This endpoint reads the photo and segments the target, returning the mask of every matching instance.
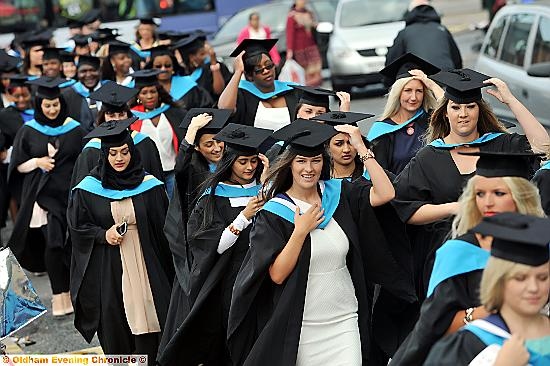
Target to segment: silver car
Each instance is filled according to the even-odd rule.
[[[382,82],[382,78],[379,72],[384,66],[386,56],[388,49],[392,44],[399,31],[404,28],[405,24],[403,18],[407,10],[409,0],[341,0],[337,8],[334,26],[327,53],[327,58],[331,74],[332,85],[334,90],[350,90],[353,86],[362,87],[371,84],[377,84]]]
[[[550,19],[550,1],[540,1],[534,4],[528,4],[507,5],[496,14],[482,44],[476,67],[478,71],[503,80],[507,83],[511,91],[537,118],[543,125],[550,126]],[[492,96],[487,95],[486,99],[492,106],[496,114],[501,117],[513,119],[513,115],[509,109]]]

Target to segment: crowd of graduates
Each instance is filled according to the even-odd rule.
[[[217,59],[204,33],[157,32],[154,19],[141,19],[134,44],[118,41],[116,30],[101,28],[94,16],[75,28],[73,50],[55,48],[49,30],[31,31],[16,36],[11,49],[0,51],[2,102],[0,113],[0,225],[10,217],[14,224],[11,236],[4,240],[26,271],[48,274],[52,290],[52,316],[59,317],[74,313],[74,326],[89,343],[96,334],[105,354],[146,354],[160,365],[463,365],[477,362],[500,365],[550,365],[549,273],[550,211],[550,138],[546,130],[512,94],[504,82],[469,69],[441,70],[411,53],[400,57],[381,72],[392,84],[385,107],[365,137],[356,124],[375,115],[350,111],[350,94],[280,81],[270,51],[277,41],[244,39],[231,54],[235,59],[232,73]],[[508,132],[512,126],[499,120],[483,99],[481,89],[509,106],[524,134]],[[330,111],[331,96],[338,102],[339,111]]]

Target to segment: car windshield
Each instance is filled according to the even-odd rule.
[[[348,28],[374,24],[394,22],[403,20],[405,13],[406,13],[409,2],[408,0],[358,0],[356,1],[346,2],[342,4],[339,23],[342,28]]]

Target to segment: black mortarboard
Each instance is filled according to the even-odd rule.
[[[259,128],[237,124],[230,123],[214,136],[214,139],[223,142],[233,149],[244,155],[253,155],[258,153],[260,145],[272,135],[273,131],[268,129]]]
[[[189,36],[189,32],[183,32],[170,30],[167,30],[163,31],[159,31],[158,34],[160,40],[171,40],[172,42],[176,42],[180,40]]]
[[[549,261],[550,225],[550,220],[547,218],[542,218],[510,212],[506,212],[490,217],[484,217],[482,222],[471,230],[484,235],[488,235],[493,237],[491,248],[491,255],[494,257],[531,266],[539,266]]]
[[[413,76],[408,71],[415,69],[421,70],[428,76],[435,74],[441,71],[441,69],[421,58],[411,53],[406,53],[381,70],[380,73],[392,83],[399,79]]]
[[[160,20],[159,18],[147,17],[142,17],[144,18],[140,18],[139,20],[141,24],[148,24],[158,26],[160,25]]]
[[[90,24],[94,22],[100,18],[101,13],[100,9],[93,9],[83,14],[79,20],[83,25]]]
[[[143,49],[142,51],[147,51],[151,53],[151,55],[150,59],[153,60],[155,57],[163,55],[173,55],[173,54],[168,45],[161,45],[147,49]]]
[[[92,40],[101,44],[104,44],[111,41],[114,41],[119,35],[118,29],[114,28],[98,28],[91,36]]]
[[[57,60],[61,61],[61,57],[60,52],[64,50],[64,48],[48,47],[44,47],[42,48],[43,54],[43,60]]]
[[[43,32],[31,32],[22,36],[21,40],[21,44],[22,48],[26,49],[30,49],[31,47],[38,46],[47,46],[50,44],[51,34],[48,32]]]
[[[180,125],[180,128],[187,129],[191,122],[192,118],[201,114],[206,113],[213,117],[211,121],[205,126],[199,130],[202,133],[216,133],[220,131],[226,124],[232,114],[232,110],[228,109],[202,108],[193,108],[188,111]]]
[[[94,100],[101,101],[104,107],[108,109],[114,110],[118,110],[131,100],[139,92],[137,89],[124,86],[120,85],[115,82],[108,82],[97,90],[91,93],[89,97]]]
[[[66,23],[68,28],[71,29],[80,28],[84,25],[83,24],[79,19],[75,19],[66,17]]]
[[[296,85],[292,85],[292,87],[301,91],[302,91],[299,101],[299,103],[322,107],[326,108],[327,112],[329,109],[329,96],[336,96],[336,92],[331,90],[325,89],[319,87],[315,87]]]
[[[481,88],[489,86],[491,85],[482,83],[490,77],[470,69],[457,69],[459,70],[442,71],[429,77],[431,79],[445,86],[445,96],[456,103],[465,104],[481,100],[482,99]]]
[[[129,53],[130,51],[130,44],[116,40],[112,40],[114,41],[109,42],[109,49],[108,53],[109,57],[120,53]]]
[[[101,61],[99,57],[85,55],[81,55],[78,59],[78,63],[77,66],[79,67],[83,65],[89,65],[93,67],[95,68],[93,69],[99,69],[100,67]]]
[[[173,48],[178,50],[182,54],[194,53],[195,52],[204,45],[204,43],[206,40],[206,35],[201,32],[196,32],[189,34],[189,36],[181,39],[176,42],[173,46]]]
[[[98,126],[84,137],[86,139],[99,138],[103,142],[111,143],[122,142],[126,140],[130,133],[128,129],[132,123],[133,123],[139,118],[134,116],[124,120],[116,120],[106,121]]]
[[[269,52],[274,46],[279,39],[265,39],[261,40],[257,39],[244,39],[230,55],[232,57],[237,57],[244,49],[245,53],[244,58],[248,58],[257,55],[265,53],[265,54],[269,54]]]
[[[59,97],[61,93],[59,86],[62,84],[67,82],[67,80],[59,77],[46,77],[45,76],[32,80],[27,81],[27,84],[37,85],[37,90],[36,95],[42,98],[47,99],[54,99]]]
[[[321,121],[333,126],[347,124],[352,125],[356,125],[358,121],[373,117],[375,114],[371,114],[352,112],[343,112],[337,111],[335,112],[330,112],[322,114],[318,116],[313,117],[312,120]]]
[[[76,63],[75,60],[75,54],[69,52],[63,51],[61,52],[60,53],[60,58],[62,62],[69,62]]]
[[[90,40],[92,37],[88,35],[84,35],[78,34],[70,38],[72,40],[73,40],[76,46],[84,46],[88,45]]]
[[[135,88],[140,89],[147,86],[152,86],[158,84],[158,75],[164,72],[158,69],[144,69],[140,70],[128,75],[134,78],[135,82]]]
[[[521,177],[526,179],[530,178],[532,168],[535,158],[545,155],[543,154],[536,154],[529,152],[501,152],[480,151],[478,152],[460,152],[461,155],[475,156],[479,156],[476,166],[476,175],[487,177]]]
[[[18,65],[20,64],[21,60],[20,58],[9,55],[6,51],[2,50],[0,50],[0,72],[7,73],[15,71],[18,69]]]
[[[339,133],[331,126],[308,120],[298,119],[273,133],[272,137],[276,140],[284,141],[283,149],[280,151],[283,151],[285,146],[290,146],[290,149],[299,155],[306,156],[316,156],[322,153],[325,149],[324,143],[337,134]]]
[[[9,87],[28,87],[27,82],[29,80],[29,76],[27,75],[23,75],[17,74],[19,75],[13,75],[9,77],[10,80]]]

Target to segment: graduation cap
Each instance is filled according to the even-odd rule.
[[[144,49],[141,51],[146,51],[152,53],[150,58],[152,61],[155,57],[164,55],[168,55],[172,56],[173,54],[168,45],[160,45],[148,49]]]
[[[116,40],[112,40],[114,41],[109,42],[109,49],[108,53],[109,57],[120,53],[129,53],[130,51],[130,44]]]
[[[230,123],[222,129],[219,133],[214,136],[214,139],[223,142],[233,149],[242,154],[248,156],[257,154],[260,145],[272,135],[273,131],[268,129],[259,128],[232,123]]]
[[[38,86],[37,90],[36,95],[42,98],[47,99],[54,99],[59,97],[61,93],[59,86],[62,84],[67,82],[67,80],[59,77],[44,77],[46,76],[35,79],[27,81],[27,84],[34,85]]]
[[[98,70],[100,67],[101,61],[99,57],[85,55],[81,55],[80,57],[79,55],[77,67],[81,67],[83,65],[89,65],[93,67],[94,69]]]
[[[325,89],[318,87],[314,87],[298,85],[290,85],[294,88],[303,91],[298,103],[322,107],[329,109],[329,96],[336,96],[336,92],[332,90]]]
[[[285,150],[286,146],[290,146],[290,149],[299,155],[311,157],[321,154],[325,149],[324,143],[337,134],[339,133],[331,126],[308,120],[298,119],[293,122],[274,132],[272,136],[275,140],[280,140],[285,142],[281,151]]]
[[[97,138],[101,139],[102,143],[116,144],[118,142],[122,143],[127,140],[130,135],[130,131],[128,129],[132,123],[138,120],[138,117],[134,116],[124,120],[116,120],[106,121],[97,127],[85,136],[85,139]]]
[[[134,88],[131,88],[117,84],[116,82],[108,82],[97,90],[92,92],[89,97],[94,100],[101,101],[106,109],[111,110],[119,110],[131,100],[135,96],[138,94],[139,90]]]
[[[206,113],[213,117],[211,121],[205,126],[198,131],[201,133],[216,133],[220,131],[225,125],[229,119],[232,113],[232,110],[228,109],[200,108],[193,108],[188,111],[180,125],[180,128],[187,129],[191,123],[191,119],[201,114]]]
[[[549,261],[550,225],[550,220],[547,218],[542,218],[510,212],[508,212],[489,217],[484,217],[481,223],[472,229],[472,231],[484,235],[489,235],[493,237],[491,249],[491,255],[494,257],[531,266],[539,266]]]
[[[88,45],[90,40],[92,37],[85,35],[77,34],[70,38],[70,39],[74,41],[75,45],[81,47],[86,46]]]
[[[269,54],[269,52],[274,46],[279,39],[265,39],[261,40],[255,39],[244,39],[230,55],[232,57],[237,57],[244,49],[245,53],[244,58],[248,58],[254,56],[265,53],[265,54]]]
[[[98,20],[99,20],[101,13],[100,9],[93,9],[83,14],[79,20],[83,25],[91,24],[92,23]]]
[[[353,112],[328,112],[312,118],[312,120],[321,121],[333,126],[347,124],[353,125],[357,125],[357,122],[374,116],[374,114],[370,114]]]
[[[142,70],[138,70],[133,73],[128,75],[134,78],[135,82],[135,88],[140,89],[147,86],[152,86],[158,84],[158,75],[167,71],[156,69],[144,69]]]
[[[180,53],[185,54],[194,53],[203,46],[206,40],[206,35],[202,32],[193,32],[186,37],[181,39],[174,44],[173,48],[178,50]]]
[[[544,154],[537,154],[530,152],[500,152],[480,151],[478,152],[458,152],[462,155],[473,156],[479,156],[476,166],[476,175],[487,177],[521,177],[529,180],[534,160],[538,157],[544,156]]]
[[[417,69],[421,70],[428,76],[435,74],[441,71],[441,69],[421,58],[411,53],[406,53],[381,70],[380,73],[388,79],[392,84],[398,79],[412,76],[409,72],[410,70]]]
[[[81,20],[65,17],[67,26],[70,29],[80,28],[84,25]]]
[[[7,73],[15,71],[18,69],[18,65],[20,64],[21,60],[20,58],[9,55],[6,51],[2,50],[0,50],[0,72]]]
[[[176,42],[184,38],[189,37],[189,33],[188,32],[184,32],[169,30],[165,30],[167,31],[162,31],[158,32],[158,36],[160,40],[171,40],[172,42]]]
[[[160,20],[159,18],[147,17],[142,17],[144,18],[140,18],[139,20],[141,24],[147,24],[151,25],[160,26]]]
[[[44,47],[42,48],[43,54],[43,60],[60,60],[61,62],[61,57],[60,53],[65,49],[63,48],[49,47]]]
[[[61,52],[60,53],[60,58],[62,62],[69,62],[76,63],[75,60],[75,54],[69,52],[63,51]]]
[[[458,70],[442,71],[429,77],[431,79],[445,86],[445,96],[456,103],[465,104],[481,100],[482,99],[481,88],[489,86],[491,85],[482,83],[491,77],[470,69],[456,69]]]
[[[22,48],[26,49],[30,49],[31,47],[38,46],[48,46],[50,43],[51,35],[47,32],[32,32],[22,36],[21,40],[21,44]]]
[[[19,75],[14,75],[10,76],[9,81],[10,79],[9,87],[28,87],[27,82],[29,80],[29,76],[27,75],[23,75],[17,74]]]
[[[101,44],[104,44],[111,41],[114,41],[119,35],[118,29],[114,28],[98,28],[91,36],[92,40]]]

